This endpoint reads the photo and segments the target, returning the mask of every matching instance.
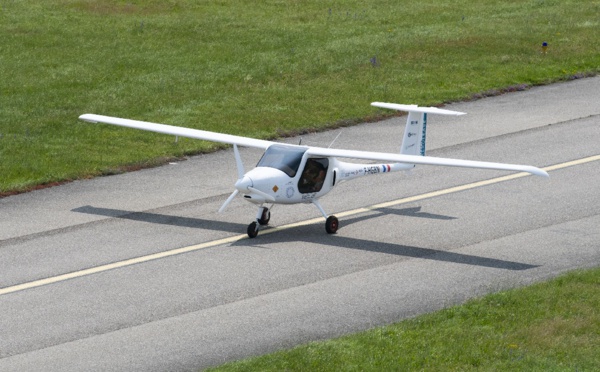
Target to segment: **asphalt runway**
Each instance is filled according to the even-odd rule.
[[[320,201],[325,210],[340,217],[340,229],[336,235],[327,235],[319,212],[313,205],[277,206],[272,210],[271,227],[252,240],[245,238],[246,225],[255,217],[255,207],[238,198],[221,214],[216,212],[232,190],[237,177],[232,150],[195,157],[179,163],[131,173],[76,182],[0,200],[0,371],[171,371],[196,370],[234,360],[354,332],[461,303],[470,298],[547,279],[573,269],[600,265],[600,76],[551,85],[475,101],[448,105],[448,109],[467,112],[463,117],[428,116],[428,155],[535,165],[549,170],[550,179],[497,171],[419,166],[409,174],[396,173],[364,178],[342,184]],[[334,147],[398,152],[405,117],[343,129]],[[302,144],[326,146],[339,134],[340,130],[304,136]],[[254,149],[241,149],[247,170],[261,155]]]

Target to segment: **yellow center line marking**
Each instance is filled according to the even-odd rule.
[[[116,262],[43,279],[28,282],[0,289],[0,296],[7,294],[73,279],[133,265],[200,250],[234,242],[244,239],[248,236],[244,234],[171,250]],[[339,217],[346,217],[375,210],[435,197],[472,189],[529,176],[530,174],[523,172],[445,189],[409,197],[343,212],[335,214]],[[547,172],[561,169],[600,160],[600,154],[543,168]],[[302,226],[322,222],[323,216],[265,230],[260,234],[267,234]]]

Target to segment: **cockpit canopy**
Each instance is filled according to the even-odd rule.
[[[259,161],[256,167],[269,167],[278,169],[282,171],[292,178],[297,174],[303,155],[308,149],[307,147],[276,145],[270,145],[267,149]]]

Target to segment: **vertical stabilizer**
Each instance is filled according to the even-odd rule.
[[[427,113],[415,112],[409,112],[401,146],[400,151],[401,154],[414,155],[418,155],[425,156]]]

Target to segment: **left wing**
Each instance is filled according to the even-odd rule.
[[[245,137],[187,128],[134,120],[113,117],[93,114],[84,114],[78,118],[91,123],[103,123],[132,128],[179,136],[216,142],[234,144],[242,146],[266,149],[275,142]]]
[[[543,170],[533,166],[477,161],[464,160],[444,158],[387,153],[335,149],[311,147],[307,152],[312,156],[339,157],[398,163],[449,166],[470,168],[489,169],[526,172],[540,176],[549,177],[548,173]]]

